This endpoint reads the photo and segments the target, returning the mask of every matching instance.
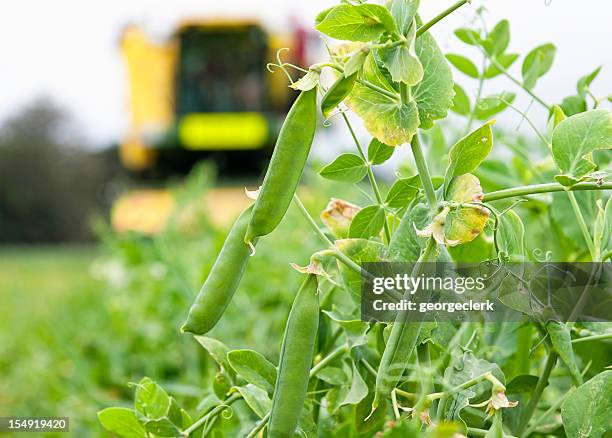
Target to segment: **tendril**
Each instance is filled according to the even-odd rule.
[[[548,262],[552,260],[552,253],[553,252],[549,251],[544,252],[539,248],[535,248],[532,252],[532,254],[535,260],[542,263],[544,262]]]
[[[274,73],[277,68],[283,71],[283,72],[287,77],[290,83],[292,84],[295,83],[287,69],[289,67],[308,74],[308,70],[302,68],[291,63],[285,62],[281,59],[281,53],[290,51],[290,49],[286,47],[279,49],[276,54],[277,63],[271,62],[266,64],[266,68],[269,72]]]
[[[223,419],[228,420],[232,418],[233,416],[234,411],[232,407],[228,405],[220,405],[224,408],[223,409],[220,414],[220,415]]]

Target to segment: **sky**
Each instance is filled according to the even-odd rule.
[[[338,2],[331,0],[226,0],[222,2],[210,0],[88,0],[3,0],[0,16],[0,121],[13,114],[26,103],[39,96],[49,96],[70,111],[82,128],[91,145],[101,147],[118,141],[127,126],[127,94],[125,70],[119,51],[119,38],[122,28],[129,23],[141,24],[153,37],[164,39],[181,19],[214,15],[257,18],[274,31],[289,30],[289,17],[294,17],[305,25],[319,11]],[[536,92],[549,102],[558,102],[565,96],[575,93],[575,81],[601,64],[605,67],[593,87],[598,96],[612,92],[612,62],[611,37],[612,1],[603,0],[474,0],[471,5],[466,5],[445,21],[435,26],[432,31],[444,51],[477,55],[458,41],[451,33],[455,28],[470,23],[474,16],[474,9],[483,3],[487,10],[486,19],[490,28],[501,18],[508,18],[511,24],[511,42],[508,50],[524,54],[541,43],[554,42],[558,48],[553,70],[537,85]],[[421,0],[421,14],[426,21],[454,2],[446,0]],[[503,76],[487,86],[486,94],[505,90],[517,91]],[[455,72],[456,80],[470,93],[476,89],[476,81]],[[529,104],[529,99],[522,97],[515,103],[524,110]],[[519,123],[515,114],[503,123]],[[515,75],[520,76],[520,62],[513,67]],[[530,112],[537,118],[540,110],[534,107]]]

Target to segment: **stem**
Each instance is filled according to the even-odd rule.
[[[529,436],[537,427],[546,418],[551,414],[556,411],[566,398],[567,392],[555,402],[551,406],[544,414],[537,419],[521,434],[521,438],[525,438]]]
[[[323,232],[319,227],[305,207],[301,201],[296,193],[293,198],[293,200],[296,205],[302,213],[303,215],[308,221],[312,228],[318,235],[329,247],[334,248],[334,244],[331,241]]]
[[[348,128],[357,148],[360,155],[366,164],[367,173],[373,191],[378,204],[380,206],[384,209],[384,202],[380,191],[376,181],[372,170],[372,166],[365,154],[356,135],[348,118],[343,111],[342,116]],[[390,230],[388,224],[386,216],[383,224],[386,241],[390,243],[391,235]]]
[[[323,233],[303,204],[296,193],[294,196],[293,201],[298,207],[301,212],[311,226],[311,227],[317,234],[328,246],[329,255],[331,255],[337,258],[348,267],[355,272],[361,275],[362,273],[361,267],[335,247],[334,243]]]
[[[400,89],[400,93],[401,99],[403,104],[407,104],[410,100],[410,90],[407,84],[401,82],[399,83]]]
[[[483,374],[468,380],[461,384],[442,392],[434,393],[428,395],[427,398],[430,400],[434,400],[439,399],[445,396],[451,395],[457,392],[459,392],[486,380],[490,381],[493,385],[499,385],[503,386],[500,381],[493,376],[490,371]],[[398,389],[398,393],[403,394]]]
[[[591,257],[593,261],[597,261],[598,257],[598,252],[595,246],[592,238],[589,231],[586,223],[576,199],[575,194],[571,192],[567,192],[570,202],[583,236],[585,240],[589,250]]]
[[[545,193],[567,191],[596,190],[608,190],[612,189],[612,182],[605,182],[600,184],[596,182],[582,182],[569,187],[567,187],[557,183],[549,183],[523,186],[507,189],[491,192],[484,195],[483,202],[489,202],[512,197],[524,196],[541,193]]]
[[[423,186],[430,210],[433,212],[437,204],[437,199],[426,161],[422,151],[421,145],[417,134],[415,134],[412,139],[410,144],[421,182]]]
[[[310,371],[310,377],[313,377],[318,372],[325,367],[332,361],[342,354],[348,351],[348,347],[346,344],[339,347],[335,350],[325,357],[313,367]]]
[[[256,427],[249,432],[246,438],[252,438],[256,437],[259,432],[266,426],[268,422],[270,417],[270,413],[267,413],[262,419],[256,426]]]
[[[481,52],[486,56],[495,67],[501,71],[504,75],[527,93],[536,101],[545,108],[550,111],[551,107],[542,99],[535,94],[529,89],[524,86],[523,83],[510,74],[498,61],[491,57],[480,47]]]
[[[212,409],[212,410],[195,422],[188,428],[183,431],[182,434],[183,437],[189,437],[189,435],[198,429],[208,421],[219,413],[226,409],[230,405],[242,397],[237,393],[229,397],[221,404]]]
[[[427,31],[433,26],[446,17],[462,6],[471,0],[461,0],[446,9],[426,23],[417,29],[416,34],[417,38]]]
[[[528,323],[518,330],[517,350],[516,354],[515,373],[516,375],[529,374],[530,366],[529,356],[532,343],[532,325]]]
[[[601,340],[612,339],[612,332],[608,333],[606,333],[598,335],[594,335],[581,338],[574,339],[571,341],[573,344],[587,342]]]
[[[480,437],[485,437],[489,431],[481,429],[478,428],[468,427],[467,430],[469,436]]]
[[[544,369],[533,391],[532,396],[522,418],[517,431],[517,435],[522,435],[522,433],[528,425],[530,420],[534,413],[544,390],[548,383],[549,378],[557,360],[557,353],[551,352],[548,356]]]

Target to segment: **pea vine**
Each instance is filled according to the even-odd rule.
[[[502,19],[487,32],[482,10],[475,11],[482,28],[462,27],[454,35],[481,58],[481,68],[463,54],[443,53],[429,30],[470,1],[460,0],[425,23],[418,14],[419,0],[391,0],[384,5],[355,0],[342,2],[316,15],[315,29],[335,41],[327,46],[329,58],[306,69],[283,61],[281,51],[268,70],[283,72],[299,95],[285,120],[261,188],[249,194],[255,202],[238,217],[181,330],[192,334],[216,362],[219,370],[212,385],[218,401],[200,408],[193,419],[162,387],[146,377],[136,385],[135,408],[108,408],[98,414],[103,426],[121,436],[225,436],[259,437],[324,436],[452,436],[519,437],[538,436],[599,437],[610,431],[612,371],[591,362],[580,346],[597,344],[609,348],[610,328],[606,324],[564,323],[548,320],[498,324],[425,322],[418,314],[403,312],[392,323],[364,322],[359,317],[360,284],[364,262],[385,261],[416,262],[411,276],[419,276],[426,262],[441,261],[465,262],[549,260],[606,262],[612,255],[609,149],[612,145],[612,112],[604,107],[612,98],[596,96],[590,88],[601,67],[578,79],[575,93],[558,104],[549,103],[535,92],[537,83],[552,68],[557,48],[551,43],[539,45],[523,57],[519,79],[510,70],[522,55],[510,52],[510,22]],[[216,339],[204,336],[218,323],[237,289],[250,257],[257,257],[257,243],[278,226],[292,203],[323,245],[304,266],[291,265],[305,276],[287,319],[278,366],[253,349],[232,350]],[[361,206],[347,200],[332,199],[316,219],[296,192],[319,122],[321,113],[325,126],[337,122],[345,126],[357,153],[343,153],[318,171],[322,178],[352,185],[369,204]],[[533,128],[536,139],[514,138],[495,128],[492,117],[506,110],[515,112]],[[513,105],[518,92],[548,111],[548,132],[540,132],[526,110]],[[394,157],[408,160],[390,186],[376,179],[375,169]],[[489,79],[504,75],[514,91],[485,95]],[[473,99],[454,79],[454,70],[478,82]],[[372,138],[366,148],[356,133],[349,111],[359,118]],[[492,154],[493,146],[511,151],[511,162]],[[444,138],[463,133],[450,147]]]

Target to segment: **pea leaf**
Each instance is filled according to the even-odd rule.
[[[327,16],[336,6],[333,6],[326,9],[325,9],[319,13],[317,15],[315,18],[315,24],[317,25],[323,21]]]
[[[464,56],[457,54],[446,54],[446,57],[448,60],[456,69],[470,77],[475,78],[479,78],[479,72],[477,68],[472,61]]]
[[[435,120],[446,118],[448,109],[452,106],[454,93],[453,88],[454,84],[451,69],[442,52],[434,39],[428,31],[417,39],[415,50],[424,68],[424,76],[422,81],[412,88],[412,95],[417,104],[420,124],[420,129],[430,129],[433,125]]]
[[[516,96],[514,93],[508,92],[504,92],[500,94],[482,98],[477,101],[475,107],[475,115],[477,119],[484,120],[489,118],[507,108],[514,100]]]
[[[490,152],[492,148],[493,135],[491,127],[495,120],[487,122],[458,141],[451,149],[449,153],[449,163],[446,171],[443,194],[446,193],[449,184],[454,177],[471,172],[477,168]]]
[[[495,237],[497,243],[498,251],[510,256],[510,261],[521,261],[524,257],[524,236],[525,232],[523,223],[519,216],[514,211],[509,210],[500,217],[497,226]]]
[[[505,54],[501,54],[495,57],[496,61],[505,69],[507,69],[515,62],[519,55],[515,53],[507,53]],[[488,79],[493,78],[497,76],[502,73],[502,70],[498,68],[495,64],[491,63],[487,68],[484,73],[484,77]]]
[[[421,0],[392,0],[389,5],[389,9],[396,23],[398,30],[402,35],[406,35],[417,13],[420,1]]]
[[[349,379],[346,373],[341,368],[335,367],[327,367],[317,372],[316,377],[321,380],[332,385],[338,386],[347,384]]]
[[[413,100],[406,103],[402,103],[399,96],[387,80],[379,68],[373,53],[371,52],[365,62],[362,73],[363,77],[375,85],[388,91],[398,97],[385,95],[358,82],[354,86],[353,91],[345,101],[348,106],[364,120],[365,126],[369,133],[380,141],[390,146],[396,146],[410,141],[419,126],[419,120],[417,106]]]
[[[323,313],[342,328],[347,337],[348,342],[351,347],[356,347],[365,344],[367,341],[366,334],[368,330],[368,324],[358,319],[352,319],[336,312],[323,310]],[[372,257],[372,254],[368,254],[367,250],[356,258],[350,257],[358,263],[364,258],[368,259]],[[352,243],[356,243],[360,239],[352,240]],[[360,287],[361,283],[359,279],[358,287]],[[364,242],[359,242],[358,247],[359,245]],[[319,377],[319,373],[317,373],[317,377]]]
[[[233,372],[227,360],[227,353],[229,352],[229,348],[221,342],[215,339],[203,336],[193,336],[207,351],[219,366],[224,370],[228,372]]]
[[[563,185],[572,185],[578,182],[596,167],[591,158],[592,152],[599,149],[612,149],[612,114],[610,110],[600,109],[602,110],[593,110],[572,116],[562,121],[555,127],[552,137],[552,153],[555,161],[562,174],[554,178]]]
[[[245,402],[259,418],[263,418],[271,410],[272,404],[267,391],[251,384],[244,386],[234,387],[233,390],[239,392]]]
[[[469,98],[465,92],[456,82],[453,87],[455,94],[453,101],[453,105],[450,109],[459,114],[465,116],[469,115],[471,111],[471,107]]]
[[[146,418],[155,419],[163,417],[167,415],[169,411],[171,403],[169,396],[163,388],[149,378],[145,376],[136,386],[134,405],[136,411]]]
[[[383,227],[385,219],[385,214],[384,209],[377,205],[371,205],[360,210],[353,219],[349,228],[349,238],[367,238],[378,235]]]
[[[322,98],[321,103],[321,110],[324,116],[328,117],[333,110],[349,95],[357,79],[357,73],[354,73],[347,77],[341,77],[335,81]]]
[[[383,6],[372,4],[350,5],[352,4],[341,4],[330,10],[315,27],[319,31],[333,38],[341,40],[358,41],[367,42],[377,40],[383,32],[397,33],[397,29],[393,18],[388,10]]]
[[[460,357],[454,359],[452,364],[445,370],[444,379],[451,386],[456,386],[461,384],[486,372],[490,372],[504,384],[505,376],[497,364],[489,362],[483,359],[477,359],[471,352],[467,351]],[[447,402],[443,414],[444,418],[449,421],[455,420],[460,421],[465,425],[465,423],[461,417],[461,411],[468,405],[470,398],[485,394],[490,390],[491,384],[485,381],[461,391],[454,393]]]
[[[593,81],[599,74],[601,70],[602,66],[598,66],[595,70],[588,74],[580,78],[577,83],[577,91],[580,96],[585,97],[586,92]]]
[[[168,418],[164,417],[158,419],[150,420],[145,423],[145,429],[156,436],[165,437],[175,437],[180,436],[181,431],[178,426],[172,423]]]
[[[463,42],[469,45],[476,46],[481,45],[482,41],[480,35],[477,31],[467,28],[457,28],[454,33],[457,37]]]
[[[270,393],[273,393],[277,374],[277,368],[262,355],[255,351],[247,349],[241,350],[233,350],[228,353],[227,358],[231,366],[235,371],[239,375],[249,383]]]
[[[407,36],[407,41],[402,45],[384,49],[379,51],[384,65],[391,75],[393,82],[402,82],[408,85],[413,86],[419,83],[423,78],[424,73],[422,64],[415,52],[416,28],[416,23],[413,19],[413,23],[409,28]]]
[[[402,208],[407,206],[409,202],[413,199],[419,191],[421,186],[420,176],[416,175],[411,177],[397,179],[389,190],[385,199],[385,204],[390,208]]]
[[[415,229],[421,229],[425,227],[429,219],[429,209],[423,204],[418,204],[407,211],[403,217],[398,227],[392,235],[388,250],[388,257],[394,261],[417,261],[421,252],[421,240],[416,234]]]
[[[395,149],[381,142],[377,139],[373,138],[370,143],[368,147],[368,159],[372,165],[378,165],[382,164],[388,160],[392,155]]]
[[[563,99],[560,106],[566,116],[569,116],[585,112],[587,109],[587,103],[584,97],[579,95],[574,95],[572,96],[568,96]]]
[[[610,395],[612,392],[612,371],[604,371],[579,387],[572,390],[563,403],[561,407],[561,413],[563,421],[563,426],[568,438],[579,438],[588,436],[590,438],[597,438],[605,436],[610,430],[610,418],[612,418],[612,399]]]
[[[363,379],[354,363],[352,363],[352,381],[350,389],[340,406],[349,405],[347,404],[353,405],[357,404],[363,400],[368,394],[368,387]]]
[[[119,436],[127,438],[147,438],[147,433],[144,428],[139,422],[135,413],[132,409],[119,407],[109,407],[98,412],[98,419],[105,429]]]
[[[549,336],[554,349],[568,368],[573,381],[576,386],[581,385],[583,381],[573,350],[570,333],[566,325],[562,323],[554,321],[549,321],[546,325],[546,330]]]
[[[487,53],[492,56],[502,55],[508,46],[510,37],[509,30],[509,21],[504,19],[497,23],[489,33],[486,39],[484,40],[482,45]]]
[[[553,124],[553,128],[555,128],[559,123],[567,118],[567,117],[562,108],[558,105],[553,105],[552,111],[550,117],[552,118]]]
[[[567,236],[563,243],[569,247],[574,249],[580,251],[586,247],[586,242],[579,226],[573,215],[567,213],[573,210],[568,196],[564,193],[555,193],[551,196],[553,201],[550,206],[551,220],[562,236]],[[576,199],[587,224],[593,222],[597,216],[596,202],[598,195],[597,191],[582,191],[580,192],[575,192]]]
[[[537,47],[528,53],[523,62],[522,67],[523,84],[526,88],[530,89],[534,87],[538,79],[548,72],[552,65],[556,52],[556,48],[553,44],[549,43]]]
[[[336,158],[333,162],[325,166],[320,170],[319,174],[326,179],[355,183],[361,181],[367,173],[367,167],[362,158],[355,154],[349,153],[343,153]]]

